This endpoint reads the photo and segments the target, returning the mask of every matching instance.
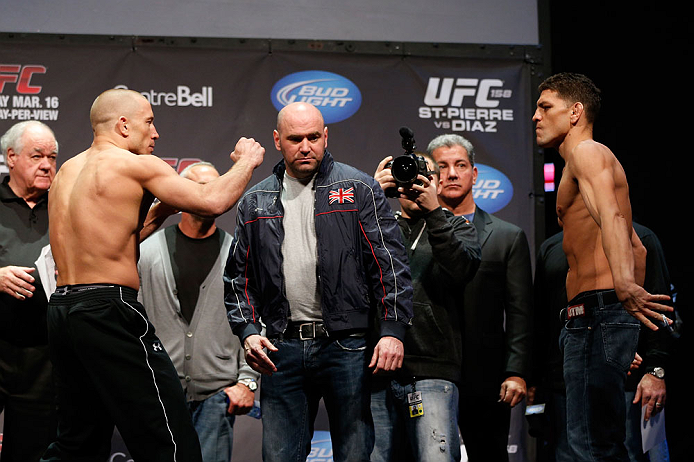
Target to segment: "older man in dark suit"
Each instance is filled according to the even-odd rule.
[[[460,388],[459,425],[470,462],[490,460],[497,461],[508,460],[507,448],[511,409],[525,397],[531,339],[532,270],[528,243],[524,232],[518,227],[493,216],[475,205],[472,189],[477,179],[477,169],[474,164],[474,146],[459,134],[438,135],[426,148],[440,166],[439,203],[457,215],[463,215],[475,225],[482,250],[481,264],[473,280],[467,285],[461,298],[464,305],[463,334],[463,376]]]

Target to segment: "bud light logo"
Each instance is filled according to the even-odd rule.
[[[307,457],[306,462],[333,462],[333,453],[330,433],[327,431],[315,431],[311,443],[311,451]]]
[[[348,79],[337,74],[325,71],[312,70],[299,72],[288,75],[278,81],[272,89],[271,97],[273,104],[278,111],[288,104],[295,102],[305,102],[316,106],[321,112],[326,124],[338,122],[347,119],[357,112],[361,104],[362,97],[358,87]]]
[[[476,164],[478,171],[478,175],[476,183],[473,187],[473,192],[475,203],[481,208],[490,213],[494,213],[504,208],[509,203],[513,196],[513,186],[509,179],[500,171],[486,165],[480,164]]]

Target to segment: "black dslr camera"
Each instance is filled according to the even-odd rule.
[[[430,174],[426,161],[424,157],[414,154],[415,144],[414,135],[411,129],[407,127],[401,127],[399,131],[402,138],[402,146],[405,151],[404,154],[388,162],[384,168],[391,168],[391,173],[396,183],[397,187],[393,187],[389,188],[385,191],[386,197],[399,197],[397,189],[399,187],[408,187],[415,183],[416,179],[419,174],[426,176]]]

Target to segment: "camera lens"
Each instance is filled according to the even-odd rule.
[[[417,177],[419,169],[416,160],[409,156],[400,156],[392,161],[391,172],[395,180],[400,183],[409,183],[414,181]]]

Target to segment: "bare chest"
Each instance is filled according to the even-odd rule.
[[[582,208],[583,202],[580,196],[580,192],[576,181],[569,175],[565,169],[557,189],[556,212],[562,226],[565,222],[577,208]]]

